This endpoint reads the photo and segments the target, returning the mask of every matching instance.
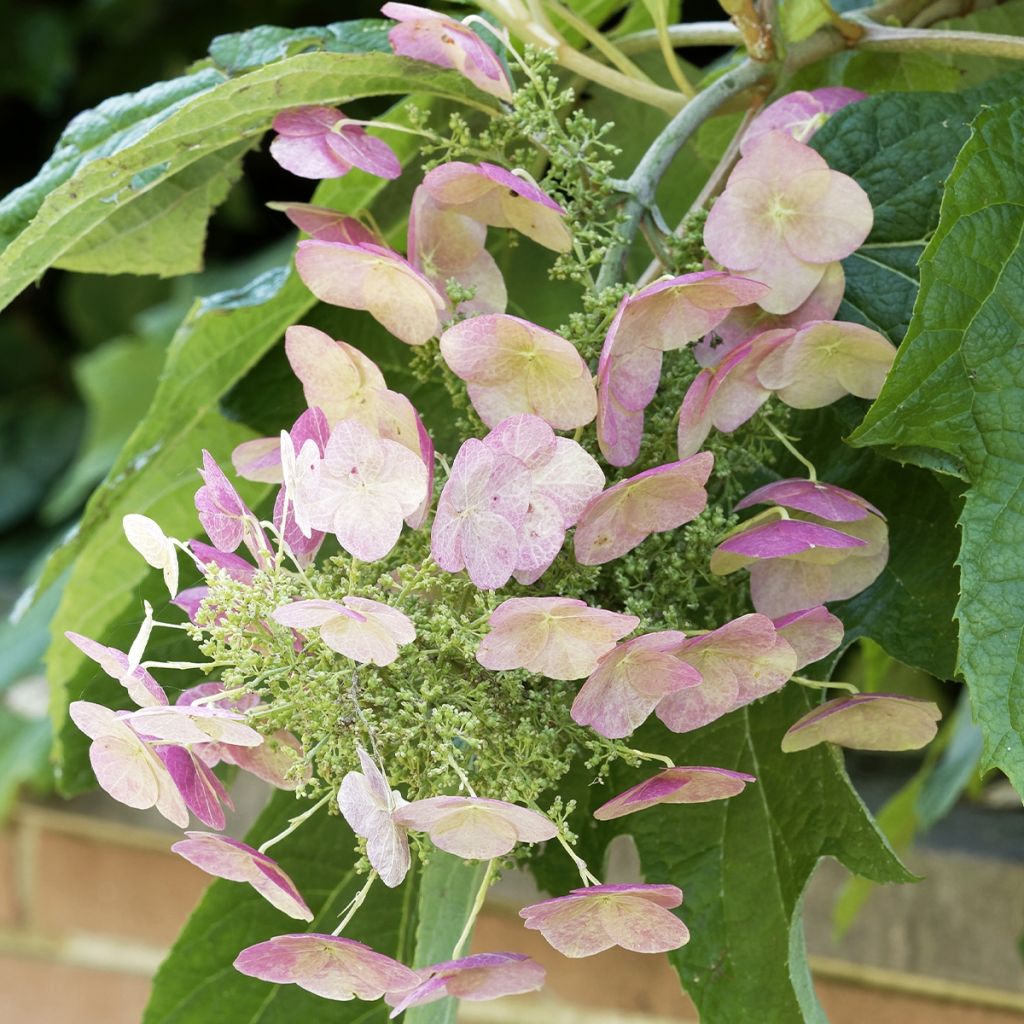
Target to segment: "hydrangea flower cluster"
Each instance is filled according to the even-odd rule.
[[[768,110],[751,126],[744,154],[707,221],[708,270],[663,279],[624,297],[614,311],[595,367],[565,335],[506,313],[506,283],[485,245],[489,229],[511,230],[556,253],[574,246],[563,206],[520,169],[452,161],[431,169],[414,191],[404,256],[347,213],[296,203],[278,205],[309,237],[297,245],[297,273],[319,300],[372,316],[401,343],[430,347],[484,425],[448,458],[436,450],[417,410],[364,352],[307,325],[287,329],[284,349],[309,406],[280,436],[245,442],[232,455],[238,476],[278,488],[269,520],[255,514],[211,455],[203,451],[195,508],[209,542],[170,538],[146,516],[125,517],[126,539],[162,576],[215,676],[171,701],[151,670],[194,666],[143,660],[155,621],[149,606],[136,643],[125,653],[72,633],[68,638],[122,686],[137,709],[117,712],[83,700],[71,705],[101,787],[129,807],[153,807],[183,829],[192,815],[213,831],[189,831],[172,849],[209,874],[247,884],[285,915],[310,923],[314,912],[268,851],[326,803],[343,815],[366,859],[366,882],[332,933],[283,934],[238,952],[237,971],[334,1000],[385,998],[394,1015],[445,996],[484,1000],[539,988],[542,967],[516,951],[464,954],[473,916],[447,960],[416,971],[343,934],[375,882],[397,888],[433,848],[488,864],[474,916],[497,870],[540,844],[559,842],[579,871],[581,887],[521,909],[523,921],[567,957],[590,956],[614,945],[651,954],[687,943],[680,888],[662,882],[604,885],[574,849],[565,806],[540,804],[579,755],[603,778],[615,760],[668,762],[662,770],[605,801],[593,815],[601,822],[658,807],[734,798],[757,779],[723,767],[681,765],[623,744],[652,714],[672,733],[694,731],[782,689],[801,668],[840,648],[844,629],[825,605],[869,587],[887,562],[884,513],[854,493],[812,478],[777,480],[747,495],[735,509],[768,506],[719,539],[707,568],[723,578],[747,569],[753,611],[703,629],[666,629],[655,608],[645,618],[601,606],[594,598],[607,567],[656,534],[669,535],[706,513],[716,460],[701,447],[711,425],[733,431],[772,396],[796,409],[877,393],[893,355],[889,341],[859,325],[833,320],[843,286],[838,264],[871,228],[871,209],[861,189],[803,145],[811,121],[854,97],[827,92]],[[402,170],[387,146],[336,110],[311,106],[279,113],[270,155],[298,175],[323,179],[356,167],[390,179]],[[934,707],[905,697],[871,694],[831,700],[792,726],[782,748],[796,751],[821,741],[891,749],[922,745],[935,731]],[[395,52],[458,70],[503,102],[515,98],[497,54],[464,24],[412,5],[388,3]],[[258,849],[221,834],[230,797],[212,769],[224,762],[317,801]],[[679,415],[679,459],[606,479],[611,474],[641,457],[645,409],[659,389],[663,353],[689,346],[700,361]],[[203,581],[179,592],[181,553]]]

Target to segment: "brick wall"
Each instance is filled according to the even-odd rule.
[[[102,820],[74,811],[24,805],[0,836],[0,1021],[22,1024],[139,1024],[153,971],[209,881],[205,875],[168,851],[172,835],[166,831]],[[459,1020],[473,1024],[696,1024],[696,1014],[664,959],[614,950],[586,960],[567,961],[551,950],[537,934],[525,931],[500,891],[480,921],[475,939],[479,948],[522,950],[534,956],[548,967],[549,983],[542,994],[466,1006]],[[950,986],[942,981],[834,960],[818,962],[818,990],[833,1024],[1020,1024],[1024,1019],[1024,998],[977,986]],[[504,897],[519,900],[513,884]]]

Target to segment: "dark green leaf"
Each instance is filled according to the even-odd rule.
[[[813,995],[803,945],[800,905],[806,885],[820,857],[835,856],[852,871],[880,881],[895,882],[912,879],[879,832],[848,780],[838,751],[826,744],[798,754],[782,754],[779,743],[785,730],[815,703],[807,690],[791,683],[784,691],[748,709],[740,710],[694,733],[678,736],[650,726],[635,737],[640,748],[665,752],[681,765],[713,765],[752,773],[758,780],[737,797],[707,804],[657,808],[620,819],[620,827],[635,837],[647,882],[672,882],[685,890],[685,902],[680,912],[692,933],[691,943],[669,956],[699,1009],[702,1024],[785,1024],[824,1019]],[[642,773],[616,773],[613,793],[651,773],[650,767]]]
[[[852,176],[869,194],[875,213],[875,225],[865,245],[843,262],[848,285],[838,317],[870,325],[898,344],[905,334],[917,292],[917,261],[938,220],[942,183],[950,171],[957,153],[967,137],[970,122],[980,106],[1019,92],[1022,79],[1015,74],[962,94],[892,93],[847,106],[828,121],[811,142],[834,168]]]
[[[325,26],[294,29],[272,26],[258,26],[241,32],[217,36],[210,44],[209,55],[225,73],[232,75],[251,70],[286,57],[306,52],[363,53],[377,51],[388,52],[390,48],[387,37],[387,30],[391,23],[378,19],[359,19],[351,21],[333,23]]]
[[[905,342],[879,398],[851,440],[858,445],[926,446],[961,458],[971,483],[960,522],[964,534],[959,559],[962,583],[957,613],[960,629],[959,666],[970,687],[975,716],[985,736],[984,767],[1002,767],[1019,790],[1024,789],[1024,665],[1020,662],[1024,578],[1019,561],[1024,529],[1024,500],[1019,483],[1024,475],[1024,348],[1021,343],[1024,285],[1024,184],[1018,171],[1024,156],[1024,101],[1014,100],[980,113],[946,186],[938,228],[921,261],[921,292]]]
[[[388,1010],[382,1003],[338,1002],[315,997],[293,985],[274,986],[239,974],[231,965],[241,949],[278,935],[306,931],[328,933],[336,926],[341,912],[366,879],[354,873],[354,836],[340,817],[321,809],[270,852],[295,883],[317,918],[308,928],[277,911],[247,885],[220,880],[213,883],[157,974],[142,1024],[293,1024],[297,1021],[315,1021],[319,1024],[384,1024]],[[378,882],[344,934],[408,964],[412,954],[417,885],[415,871],[398,890],[388,889]],[[309,806],[288,793],[277,792],[245,840],[255,846],[285,829],[289,819]]]

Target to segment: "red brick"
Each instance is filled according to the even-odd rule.
[[[103,842],[102,836],[95,838],[64,834],[44,828],[40,830],[33,873],[32,924],[37,933],[53,936],[83,932],[136,939],[159,947],[172,943],[211,879],[170,851]]]
[[[19,923],[21,916],[19,902],[15,852],[16,834],[11,830],[0,831],[0,927],[12,927]]]
[[[14,1024],[139,1024],[148,996],[151,981],[146,977],[65,965],[31,957],[0,955],[0,990],[2,994],[2,1019]]]
[[[830,980],[817,979],[816,990],[831,1024],[864,1024],[867,1020],[874,1024],[1021,1024],[1024,1016],[1018,1012],[940,1000],[877,988],[864,987]]]

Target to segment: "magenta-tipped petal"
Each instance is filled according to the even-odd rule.
[[[235,958],[234,967],[242,974],[276,984],[293,984],[324,998],[344,1001],[352,999],[373,1000],[382,998],[386,992],[413,988],[421,982],[419,976],[409,968],[355,940],[317,933],[302,933],[278,936],[245,949]]]
[[[746,785],[757,781],[753,776],[740,772],[711,767],[673,767],[665,770],[616,796],[594,811],[594,817],[600,820],[612,820],[660,804],[677,804],[700,803],[730,798],[742,792]]]
[[[427,977],[419,986],[407,991],[387,994],[386,1000],[393,1008],[391,1019],[413,1006],[425,1005],[447,996],[473,1001],[481,1001],[539,990],[544,983],[545,971],[541,964],[522,954],[500,952],[496,953],[479,953],[457,960],[442,962],[423,969],[419,972]]]
[[[174,844],[171,849],[188,861],[207,873],[228,880],[249,883],[276,908],[291,917],[299,920],[312,921],[313,915],[292,881],[273,859],[246,844],[228,837],[204,832],[185,832],[187,838]]]

